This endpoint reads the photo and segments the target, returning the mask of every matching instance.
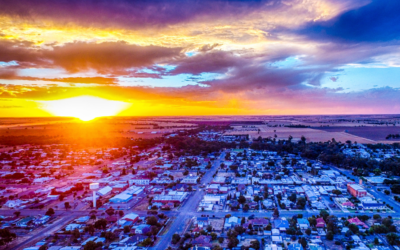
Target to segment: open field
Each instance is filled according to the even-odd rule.
[[[347,133],[361,137],[367,138],[373,140],[380,141],[384,140],[389,143],[390,142],[395,141],[393,140],[387,140],[385,139],[388,134],[399,134],[400,132],[400,126],[385,126],[373,127],[370,126],[366,127],[330,127],[316,128],[314,129],[322,130],[328,132],[343,132],[347,131]]]
[[[243,128],[241,126],[237,126],[233,127],[238,130],[226,133],[229,134],[248,134],[254,138],[260,136],[264,138],[269,137],[273,138],[276,134],[278,139],[286,139],[290,136],[292,136],[294,140],[300,140],[301,136],[303,136],[310,142],[322,142],[330,140],[334,137],[336,141],[346,142],[347,140],[356,141],[359,143],[374,143],[376,141],[365,138],[343,132],[328,132],[323,130],[308,128],[301,128],[279,127],[269,127],[266,125],[252,125],[261,130],[260,132],[256,131],[243,131]]]

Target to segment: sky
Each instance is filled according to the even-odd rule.
[[[400,108],[400,0],[241,0],[155,0],[139,1],[117,0],[68,0],[0,0],[0,117],[44,116],[59,115],[46,109],[46,105],[58,100],[84,100],[76,97],[89,96],[127,104],[117,114],[127,116],[248,115],[359,114],[399,114]],[[85,106],[85,101],[76,104]]]

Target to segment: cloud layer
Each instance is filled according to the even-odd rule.
[[[325,0],[300,0],[282,1],[278,0],[232,1],[215,0],[197,1],[180,0],[176,1],[49,1],[42,0],[25,1],[0,0],[0,23],[4,28],[0,36],[0,97],[12,100],[48,100],[86,94],[91,94],[124,101],[142,101],[152,106],[162,105],[173,106],[178,114],[181,107],[208,107],[204,114],[229,114],[330,113],[395,113],[400,105],[399,88],[386,86],[384,81],[373,88],[360,88],[366,78],[360,77],[350,84],[344,85],[350,68],[363,68],[368,75],[368,68],[396,68],[399,52],[400,24],[400,4],[397,0],[347,1]],[[20,105],[2,105],[13,107]]]

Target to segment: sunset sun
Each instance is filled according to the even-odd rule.
[[[95,118],[100,117],[117,115],[120,112],[127,108],[129,104],[124,102],[118,101],[114,101],[92,96],[80,96],[76,97],[52,101],[43,101],[42,103],[45,110],[56,116],[74,117],[78,118],[83,121],[89,121]]]

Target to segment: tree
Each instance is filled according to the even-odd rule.
[[[305,232],[307,235],[311,235],[311,229],[309,228],[308,227],[305,231]]]
[[[217,238],[217,234],[213,232],[213,233],[210,234],[210,235],[212,238],[212,240],[216,240]]]
[[[380,220],[381,218],[382,217],[378,214],[374,214],[373,217],[374,220]]]
[[[65,209],[69,209],[70,207],[70,203],[68,202],[66,202],[64,203]]]
[[[94,241],[90,241],[86,243],[83,249],[86,250],[96,250],[98,248],[102,247],[103,244],[101,242],[95,243]]]
[[[390,191],[388,190],[384,190],[384,192],[386,195],[390,195]]]
[[[244,212],[247,212],[249,209],[249,205],[248,204],[244,204],[243,209]]]
[[[326,235],[326,239],[329,240],[333,240],[334,235],[332,231],[328,231]]]
[[[0,245],[5,245],[9,243],[16,238],[16,234],[15,233],[11,233],[8,228],[4,229],[0,229]]]
[[[355,234],[356,234],[360,231],[359,230],[358,226],[352,223],[353,224],[349,224],[348,228]]]
[[[131,230],[132,229],[128,226],[124,226],[124,233],[126,233],[126,234],[130,232]]]
[[[172,237],[171,243],[173,244],[177,244],[180,240],[181,239],[180,235],[175,233]]]
[[[300,239],[299,237],[299,242],[302,246],[304,250],[305,248],[306,250],[308,242],[307,241],[305,238],[301,237]]]
[[[250,247],[254,249],[260,249],[260,242],[257,240],[252,241],[250,243]]]
[[[43,244],[45,245],[40,246],[39,250],[47,250],[48,249],[48,245],[47,244]]]
[[[112,208],[110,208],[106,210],[106,213],[110,216],[112,216],[114,213],[114,209]]]
[[[388,233],[386,236],[387,239],[390,245],[395,245],[399,240],[399,235],[398,235],[395,233]]]
[[[158,220],[155,216],[151,216],[146,218],[146,223],[149,225],[153,226],[158,224]]]
[[[87,225],[84,229],[84,231],[90,233],[88,234],[93,235],[95,231],[95,229],[93,225],[91,224]]]
[[[55,214],[55,212],[53,208],[49,208],[46,213],[45,215],[51,216]]]
[[[379,245],[379,240],[376,236],[374,239],[374,243],[375,245]]]
[[[239,240],[238,239],[234,237],[230,237],[228,243],[228,248],[232,248],[236,247],[239,243]]]
[[[21,213],[20,211],[15,211],[14,213],[15,217],[19,217]]]
[[[240,195],[238,199],[238,201],[240,204],[244,204],[246,202],[246,198],[242,195]]]
[[[118,236],[113,232],[108,231],[108,232],[105,233],[104,238],[108,241],[110,242],[116,239]]]
[[[306,201],[304,197],[299,197],[297,201],[297,206],[301,208],[301,209],[305,209],[304,208],[306,204]]]
[[[326,219],[329,215],[329,212],[325,210],[321,210],[320,212],[320,216],[324,218],[325,221]]]
[[[146,239],[142,241],[142,245],[146,247],[152,245],[153,243],[152,239],[150,238],[146,238]]]
[[[123,217],[124,216],[124,212],[121,210],[118,212],[120,217]]]
[[[107,226],[107,220],[103,219],[100,219],[96,221],[94,225],[94,227],[98,229],[102,229],[105,230]]]
[[[335,190],[332,190],[332,193],[336,195],[340,195],[343,193],[339,190],[337,189],[333,189]]]
[[[296,193],[292,193],[288,198],[288,200],[293,201],[291,202],[296,202],[297,198],[297,197]]]
[[[279,210],[276,208],[275,208],[273,213],[273,217],[275,218],[279,218],[280,214],[279,215]]]
[[[315,227],[317,223],[316,218],[310,217],[309,216],[308,220],[310,224],[310,226]]]

